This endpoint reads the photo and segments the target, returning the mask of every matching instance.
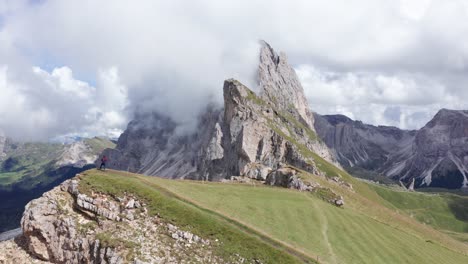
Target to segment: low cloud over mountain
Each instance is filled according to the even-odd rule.
[[[280,50],[286,51],[302,82],[313,110],[323,114],[342,113],[369,123],[393,125],[409,129],[422,127],[441,107],[467,109],[466,99],[468,95],[466,70],[468,59],[468,27],[460,22],[468,19],[468,5],[462,1],[377,1],[363,0],[346,3],[339,1],[234,1],[219,3],[211,1],[137,1],[18,1],[0,0],[0,129],[17,138],[43,140],[65,134],[111,134],[120,132],[136,112],[157,111],[172,117],[183,132],[194,128],[194,118],[209,101],[220,103],[222,96],[221,87],[224,79],[234,77],[255,89],[258,40],[265,39]]]

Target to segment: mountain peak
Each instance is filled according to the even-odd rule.
[[[260,51],[260,62],[258,72],[258,78],[260,89],[260,96],[266,101],[271,103],[281,110],[288,111],[296,110],[300,117],[313,129],[313,116],[309,108],[309,105],[305,96],[304,90],[292,66],[288,64],[287,58],[284,53],[277,54],[271,46],[266,42],[262,40],[262,47]]]
[[[468,117],[468,111],[466,110],[454,110],[443,108],[438,111],[439,112],[435,115],[434,119],[438,119],[439,118],[448,116],[453,115],[462,115]]]

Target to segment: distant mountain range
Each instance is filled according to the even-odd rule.
[[[392,127],[367,125],[359,121],[354,121],[342,115],[328,115],[324,116],[316,115],[315,127],[320,137],[334,153],[341,165],[355,175],[361,176],[372,174],[382,175],[394,180],[399,180],[408,183],[415,179],[415,187],[437,187],[455,189],[468,187],[468,111],[461,111],[441,109],[432,120],[419,130],[408,131]]]
[[[443,109],[423,128],[417,131],[409,131],[391,127],[367,125],[340,115],[321,116],[310,111],[303,90],[294,70],[288,63],[285,55],[277,53],[265,42],[260,53],[260,63],[258,69],[259,97],[236,80],[227,80],[224,85],[224,109],[209,107],[198,119],[198,126],[194,133],[182,136],[175,134],[176,123],[168,117],[155,113],[138,114],[119,139],[116,148],[103,152],[111,157],[110,166],[117,169],[164,177],[218,180],[235,175],[265,178],[267,173],[278,168],[282,162],[315,173],[324,173],[320,165],[321,158],[342,167],[357,176],[389,182],[401,181],[406,185],[413,184],[417,187],[438,187],[455,189],[468,187],[468,111],[454,111]]]

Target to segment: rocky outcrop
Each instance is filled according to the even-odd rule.
[[[56,165],[60,167],[67,166],[72,166],[78,168],[82,168],[89,164],[93,164],[98,157],[97,153],[93,153],[92,148],[83,141],[79,141],[73,143],[66,146],[65,147],[63,152],[56,163]]]
[[[109,168],[171,178],[188,178],[202,180],[215,180],[228,179],[232,176],[244,176],[252,179],[265,180],[270,171],[278,169],[280,163],[286,163],[314,174],[323,174],[316,165],[314,158],[315,153],[339,166],[326,145],[318,140],[313,125],[314,119],[306,101],[303,89],[293,69],[288,63],[284,54],[277,55],[269,45],[264,42],[260,54],[260,63],[258,72],[260,95],[256,94],[238,81],[233,79],[226,80],[223,87],[224,109],[219,109],[210,106],[199,118],[196,132],[188,135],[177,134],[177,125],[170,119],[155,113],[136,116],[119,139],[116,150],[106,150],[103,154],[109,156]]]
[[[298,175],[298,171],[292,168],[286,168],[281,168],[276,170],[272,172],[267,176],[265,184],[274,186],[278,186],[286,188],[295,189],[302,191],[312,191],[314,188],[319,186],[318,184],[314,185],[306,184],[300,179]]]
[[[468,111],[458,111],[442,109],[428,124],[418,131],[407,131],[392,127],[366,125],[359,121],[354,121],[344,116],[339,115],[331,116],[325,116],[315,115],[315,127],[319,136],[335,154],[340,163],[346,168],[353,172],[358,168],[384,175],[390,178],[403,181],[406,186],[422,187],[426,186],[448,188],[468,188]]]
[[[85,194],[79,192],[79,178],[66,181],[61,185],[28,204],[22,220],[22,227],[24,234],[25,245],[32,256],[41,260],[57,263],[187,263],[193,260],[198,263],[226,263],[213,253],[212,246],[217,242],[205,239],[164,221],[157,216],[149,216],[145,203],[128,193],[119,198],[100,193]],[[197,254],[192,253],[197,250]]]
[[[30,255],[24,248],[25,244],[21,239],[15,241],[11,240],[0,242],[0,263],[5,264],[51,264],[51,262],[40,260],[35,257]]]
[[[303,121],[313,130],[314,120],[313,115],[304,93],[304,90],[292,66],[288,64],[286,54],[284,53],[277,54],[268,43],[262,42],[262,47],[260,53],[260,63],[258,71],[258,77],[261,90],[260,95],[264,100],[272,103],[277,110],[288,111],[293,109],[297,113],[299,118]]]
[[[269,173],[264,184],[303,191],[310,192],[318,196],[324,200],[336,206],[340,207],[344,206],[344,198],[340,195],[339,195],[331,189],[326,187],[322,187],[319,183],[311,180],[309,174],[309,178],[305,177],[300,171],[294,168],[290,167],[282,167]],[[328,180],[337,183],[343,186],[352,189],[352,186],[343,181],[338,177],[334,177]]]

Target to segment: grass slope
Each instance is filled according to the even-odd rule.
[[[44,173],[49,166],[50,162],[59,156],[63,150],[63,145],[59,144],[37,143],[21,143],[17,144],[13,144],[7,156],[0,164],[0,187],[11,185],[26,177],[32,177]]]
[[[404,213],[399,213],[391,202],[386,200],[367,184],[353,179],[354,192],[331,184],[322,178],[316,178],[324,186],[329,186],[344,196],[347,203],[344,209],[335,207],[308,193],[259,185],[251,185],[169,180],[113,171],[102,173],[95,171],[88,171],[83,179],[92,188],[111,193],[127,191],[158,201],[152,210],[178,225],[194,230],[196,234],[214,236],[223,241],[222,251],[226,254],[237,252],[251,256],[260,256],[267,259],[269,263],[286,263],[277,258],[290,256],[287,261],[296,262],[298,256],[302,261],[308,258],[319,259],[319,263],[468,263],[468,246],[428,226],[421,224]],[[244,238],[246,232],[254,235],[245,243]],[[264,244],[260,253],[252,249]],[[341,175],[346,180],[348,175]]]
[[[437,229],[463,233],[468,233],[468,197],[464,197],[452,194],[445,193],[437,194],[414,193],[402,191],[397,191],[377,185],[371,184],[370,186],[382,197],[386,200],[391,203],[394,208],[401,210],[423,223],[436,227]]]
[[[247,227],[217,213],[198,206],[188,200],[182,199],[174,193],[169,191],[162,186],[152,182],[148,182],[138,177],[123,176],[117,173],[113,174],[100,172],[96,170],[92,170],[84,173],[80,185],[80,191],[84,193],[90,193],[93,191],[104,192],[115,196],[119,196],[126,192],[134,194],[147,203],[149,207],[149,213],[152,215],[158,215],[165,220],[202,237],[207,238],[213,241],[219,240],[221,245],[216,248],[216,253],[226,259],[228,259],[235,254],[239,254],[243,257],[249,260],[259,260],[263,263],[314,263],[314,261],[306,256],[301,254],[293,249],[285,247],[267,237],[255,232]]]

